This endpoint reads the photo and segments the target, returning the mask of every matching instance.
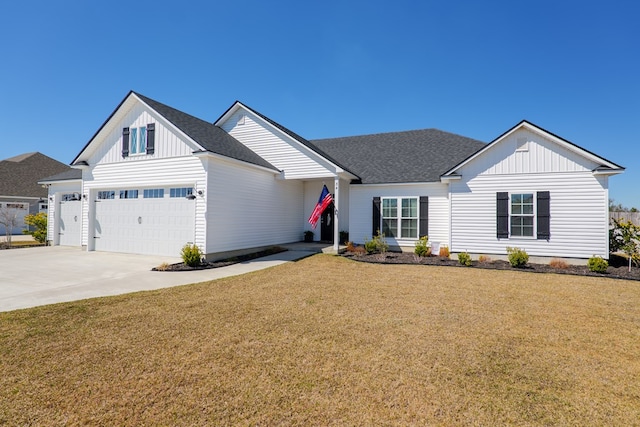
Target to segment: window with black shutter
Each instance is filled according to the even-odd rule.
[[[420,208],[419,234],[418,237],[428,236],[428,197],[422,195],[419,200]]]
[[[550,192],[548,191],[537,192],[537,239],[550,240]]]
[[[124,127],[126,128],[123,128],[122,137],[122,157],[124,158],[128,157],[129,153],[129,137],[130,131],[128,127]]]
[[[149,123],[151,124],[147,124],[147,137],[146,154],[154,154],[155,146],[155,124],[153,123]]]
[[[497,238],[509,238],[509,192],[497,192]]]
[[[550,236],[550,191],[541,191],[534,193],[518,193],[498,192],[496,208],[497,216],[497,238],[525,237],[549,240]]]
[[[372,236],[377,235],[380,231],[381,217],[381,213],[380,209],[381,205],[381,197],[374,197],[372,205]]]

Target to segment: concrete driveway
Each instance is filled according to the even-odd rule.
[[[87,252],[78,248],[59,246],[0,250],[0,312],[48,304],[162,288],[201,282],[250,272],[306,257],[310,252],[292,250],[247,262],[221,268],[187,272],[155,272],[150,270],[164,262],[171,263],[181,262],[179,258],[100,252]]]

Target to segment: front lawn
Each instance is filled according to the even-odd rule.
[[[0,424],[17,425],[574,425],[636,425],[640,419],[640,285],[636,282],[589,277],[415,265],[384,265],[361,263],[329,255],[317,256],[239,277],[169,289],[0,313]]]

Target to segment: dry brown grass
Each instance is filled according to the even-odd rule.
[[[0,425],[527,425],[637,425],[640,419],[640,287],[639,283],[587,277],[425,266],[365,264],[327,255],[319,255],[301,261],[239,277],[171,289],[55,305],[0,314]]]

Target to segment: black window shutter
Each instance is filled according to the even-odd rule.
[[[147,124],[147,139],[146,154],[154,154],[155,144],[155,124],[153,123],[149,123],[151,124]]]
[[[509,196],[508,192],[497,192],[497,238],[509,238]]]
[[[418,238],[425,236],[428,236],[428,196],[421,196],[419,200],[420,217],[419,222]]]
[[[380,209],[381,205],[381,201],[380,197],[373,197],[373,206],[372,213],[373,211],[372,220],[372,236],[375,236],[380,231],[381,217],[381,213]]]
[[[128,157],[129,153],[129,137],[130,131],[128,127],[124,127],[126,128],[123,128],[122,137],[122,156],[123,158]]]
[[[548,191],[537,192],[537,239],[550,240],[550,192]]]

